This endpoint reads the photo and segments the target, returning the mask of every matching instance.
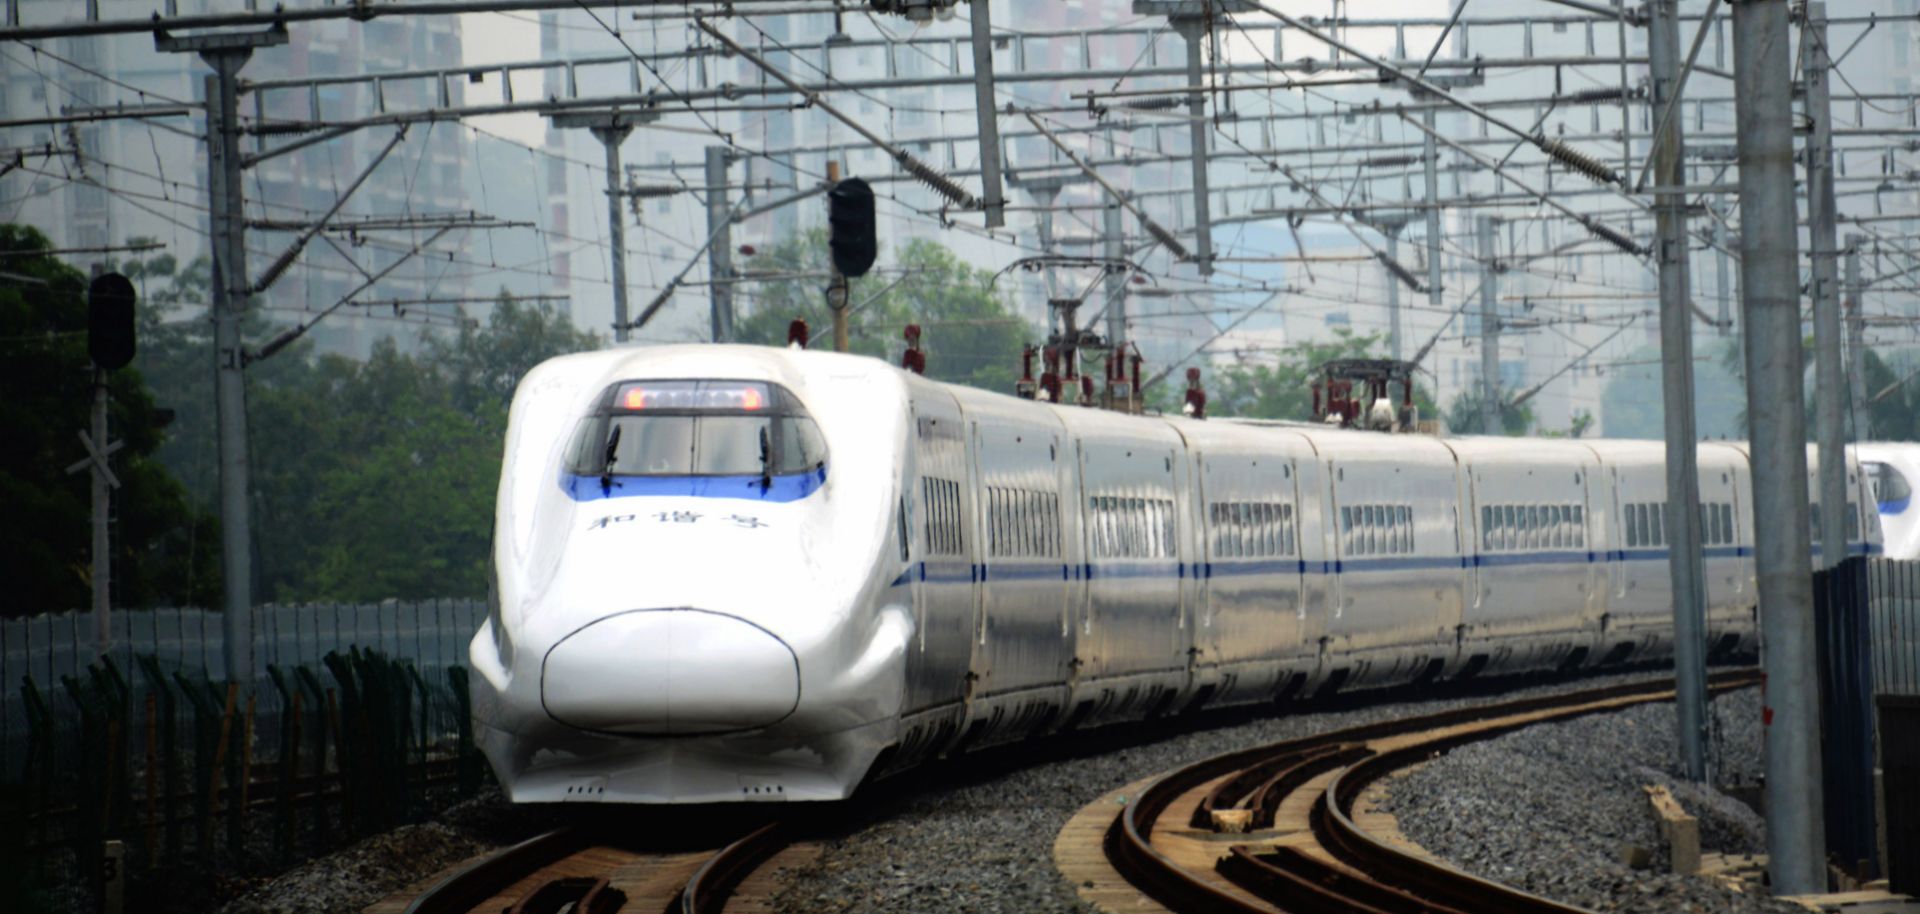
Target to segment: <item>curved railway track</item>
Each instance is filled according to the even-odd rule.
[[[399,909],[404,914],[641,914],[718,914],[749,875],[788,845],[787,830],[777,821],[753,829],[712,849],[660,848],[645,835],[630,840],[605,827],[571,826],[556,829],[474,860],[434,881]]]
[[[1483,705],[1364,725],[1215,756],[1131,789],[1118,813],[1094,812],[1105,825],[1100,844],[1112,872],[1171,911],[1315,914],[1577,914],[1578,909],[1461,872],[1388,835],[1368,831],[1361,796],[1389,776],[1459,746],[1528,726],[1672,698],[1671,681],[1657,680]],[[1717,693],[1758,683],[1757,671],[1739,670],[1714,675],[1709,687]]]

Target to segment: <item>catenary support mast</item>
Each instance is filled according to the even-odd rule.
[[[1681,772],[1696,783],[1707,779],[1705,748],[1707,722],[1705,605],[1693,362],[1693,338],[1689,274],[1690,246],[1685,194],[1672,189],[1685,184],[1681,118],[1671,117],[1662,120],[1663,134],[1653,137],[1653,173],[1656,186],[1656,256],[1659,288],[1667,499],[1666,514],[1673,607],[1678,742]],[[1652,0],[1648,5],[1648,41],[1654,108],[1676,104],[1679,31],[1677,0]]]
[[[1832,567],[1845,559],[1847,547],[1844,382],[1841,323],[1838,298],[1836,206],[1833,178],[1833,151],[1823,2],[1807,3],[1801,31],[1800,54],[1804,111],[1811,126],[1804,148],[1808,208],[1815,371],[1813,410],[1818,451],[1819,531],[1817,560],[1820,567]]]
[[[731,342],[733,337],[733,281],[731,227],[734,217],[728,197],[727,183],[731,154],[725,146],[707,146],[705,153],[706,209],[708,233],[715,241],[707,248],[711,303],[711,339],[715,342]]]
[[[222,536],[223,591],[222,608],[222,658],[228,680],[245,685],[253,679],[252,581],[249,461],[244,369],[246,360],[240,325],[248,294],[237,77],[255,48],[287,44],[288,35],[283,25],[261,31],[176,37],[157,31],[155,41],[157,51],[198,53],[214,72],[205,78],[209,183],[209,216],[212,268],[209,298],[215,333],[215,383],[219,504]]]
[[[1481,387],[1481,433],[1488,435],[1503,434],[1499,369],[1498,263],[1497,259],[1495,222],[1492,216],[1482,214],[1475,217],[1477,251],[1481,261],[1480,307]]]
[[[1771,890],[1783,896],[1825,890],[1825,850],[1809,532],[1793,142],[1792,73],[1788,0],[1746,0],[1732,4],[1743,303],[1756,566],[1763,647],[1767,833]]]

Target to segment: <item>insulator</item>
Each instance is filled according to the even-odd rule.
[[[1584,224],[1591,232],[1616,246],[1625,252],[1638,256],[1647,252],[1628,236],[1596,220],[1588,219]]]
[[[1601,183],[1617,183],[1619,179],[1617,173],[1609,166],[1555,139],[1546,137],[1537,137],[1536,142],[1540,149],[1551,157]]]
[[[1555,96],[1553,100],[1557,103],[1587,103],[1612,102],[1620,100],[1623,95],[1623,90],[1618,87],[1604,87],[1587,89]]]
[[[1161,96],[1131,100],[1120,103],[1120,107],[1133,110],[1165,110],[1174,108],[1184,103],[1185,99],[1179,96]]]
[[[1149,219],[1142,219],[1143,224],[1148,233],[1178,259],[1183,260],[1191,259],[1191,254],[1170,232],[1156,222]]]
[[[629,185],[623,193],[635,200],[660,198],[681,193],[685,188],[672,185]]]
[[[972,195],[949,178],[904,150],[897,152],[897,160],[902,167],[912,175],[928,185],[939,194],[958,207],[971,210],[980,208],[979,201]]]
[[[1376,257],[1388,271],[1394,274],[1403,284],[1416,293],[1422,293],[1426,291],[1412,272],[1406,267],[1383,252],[1376,252]]]
[[[1394,155],[1365,158],[1360,161],[1361,166],[1380,167],[1389,167],[1415,164],[1421,162],[1425,156],[1419,155]]]

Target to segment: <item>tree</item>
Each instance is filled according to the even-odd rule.
[[[1623,360],[1627,364],[1609,369],[1609,379],[1601,397],[1605,436],[1613,438],[1664,439],[1664,403],[1661,356],[1658,346],[1643,346]],[[1695,394],[1696,430],[1701,437],[1744,438],[1746,434],[1744,414],[1745,392],[1739,369],[1739,347],[1729,340],[1695,364]]]
[[[1446,416],[1448,432],[1455,434],[1479,434],[1483,431],[1481,408],[1484,398],[1480,387],[1476,385],[1456,395],[1450,405]],[[1524,436],[1534,424],[1535,418],[1531,407],[1525,404],[1516,406],[1511,403],[1512,395],[1504,391],[1497,391],[1496,395],[1501,401],[1501,420],[1504,433],[1508,436]]]
[[[599,347],[599,337],[576,329],[568,317],[546,303],[521,303],[503,292],[484,324],[472,325],[449,338],[427,337],[412,356],[389,340],[378,344],[365,363],[335,355],[301,358],[291,365],[295,373],[271,383],[249,385],[262,600],[369,600],[479,595],[484,587],[507,412],[515,386],[528,370],[553,355]]]
[[[337,355],[317,355],[305,340],[249,367],[246,373],[257,594],[260,601],[349,601],[479,595],[484,583],[507,408],[520,377],[545,358],[602,344],[549,305],[518,302],[503,291],[483,322],[468,324],[455,334],[425,336],[411,354],[387,340],[363,362]],[[122,267],[148,293],[142,313],[143,341],[139,361],[180,416],[160,456],[191,482],[197,502],[212,506],[216,483],[210,323],[203,319],[207,272],[204,259],[181,268],[164,256]],[[274,332],[257,310],[243,321],[243,337],[258,342]]]
[[[941,244],[914,239],[901,252],[892,268],[849,282],[849,345],[852,352],[884,358],[897,364],[905,325],[916,322],[923,328],[928,377],[1010,394],[1018,377],[1021,349],[1033,338],[1033,331],[989,285],[993,274],[970,266]],[[782,280],[759,284],[752,296],[758,303],[735,327],[737,342],[785,346],[789,322],[797,316],[807,321],[816,348],[830,344],[831,315],[823,295],[824,280]],[[752,258],[744,271],[770,274],[825,273],[830,269],[825,230],[814,230]]]
[[[7,354],[0,372],[0,458],[0,504],[7,505],[7,523],[0,526],[0,574],[5,574],[11,599],[0,613],[23,614],[81,608],[90,603],[91,483],[87,473],[68,475],[63,469],[84,455],[74,432],[88,427],[92,396],[92,371],[86,352],[86,277],[47,254],[48,239],[30,227],[0,224],[0,245],[10,277],[0,281],[0,338]],[[162,442],[161,416],[137,365],[108,374],[110,434],[126,444],[111,460],[121,486],[113,492],[112,603],[117,607],[215,602],[218,593],[217,536],[211,517],[195,509],[181,484],[155,456]]]
[[[1868,429],[1864,439],[1879,441],[1907,441],[1920,440],[1920,393],[1910,381],[1905,372],[1897,372],[1869,347],[1865,352],[1862,367],[1865,392]]]

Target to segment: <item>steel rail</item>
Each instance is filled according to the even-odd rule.
[[[1304,912],[1356,911],[1371,914],[1422,911],[1451,914],[1468,911],[1518,911],[1565,914],[1580,910],[1467,875],[1442,864],[1412,857],[1373,838],[1351,822],[1352,803],[1367,786],[1395,770],[1431,757],[1436,751],[1547,721],[1612,709],[1620,699],[1661,700],[1673,690],[1671,680],[1653,680],[1461,708],[1359,726],[1221,754],[1167,774],[1130,799],[1104,835],[1105,855],[1128,882],[1171,909],[1271,913],[1275,907],[1248,898],[1285,898],[1285,910]],[[1336,866],[1295,849],[1235,848],[1216,868],[1242,891],[1231,891],[1205,875],[1184,869],[1151,843],[1155,827],[1179,797],[1213,780],[1226,778],[1202,799],[1189,826],[1210,829],[1212,810],[1238,807],[1254,810],[1253,827],[1272,827],[1272,814],[1286,796],[1330,770],[1338,771],[1319,801],[1311,821],[1319,842],[1344,863]],[[1562,712],[1501,723],[1417,743],[1381,754],[1363,744],[1380,738],[1556,710]],[[1750,669],[1715,676],[1716,691],[1757,682]]]
[[[583,852],[602,847],[624,848],[624,842],[581,825],[561,827],[472,860],[439,879],[408,903],[402,914],[468,914],[518,884]],[[789,843],[789,832],[777,821],[762,826],[713,852],[684,882],[665,909],[673,914],[719,914],[741,882]],[[593,875],[560,875],[533,885],[503,909],[511,914],[538,914],[569,909],[583,914],[607,914],[622,909],[628,898],[621,890],[609,884],[610,872]]]

